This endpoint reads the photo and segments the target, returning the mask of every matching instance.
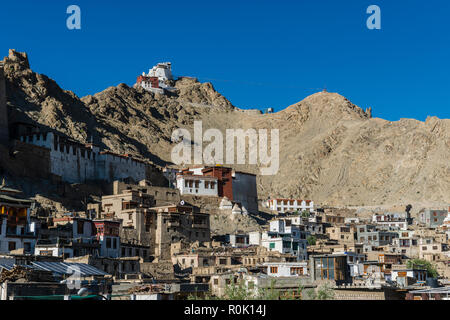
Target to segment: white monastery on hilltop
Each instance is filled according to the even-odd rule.
[[[171,63],[169,62],[158,63],[158,64],[149,70],[148,74],[142,73],[142,75],[138,76],[135,86],[140,86],[146,90],[155,93],[164,94],[167,92],[175,92],[176,90],[175,88],[169,85],[170,80],[174,80],[171,69]]]

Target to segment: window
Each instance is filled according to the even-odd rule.
[[[39,255],[48,256],[52,256],[53,254],[54,253],[50,250],[40,250]]]
[[[213,281],[214,285],[218,285],[218,280],[216,277]]]
[[[31,252],[31,243],[27,242],[25,242],[24,245],[24,251],[27,253]]]
[[[332,258],[322,257],[324,258],[317,258],[315,262],[316,266],[316,273],[315,277],[318,279],[334,279],[334,259]]]
[[[9,251],[17,249],[16,248],[16,243],[14,242],[9,242],[8,245],[8,249]]]
[[[83,232],[84,222],[79,220],[78,219],[77,226],[77,233],[79,234],[83,234]]]
[[[270,243],[269,246],[270,249],[274,249],[275,247],[275,243]]]
[[[302,275],[303,273],[303,268],[301,267],[291,267],[290,270],[290,274],[293,275]]]
[[[270,273],[275,274],[279,273],[278,272],[278,267],[270,267]]]
[[[106,248],[111,248],[111,238],[107,237],[106,242]]]

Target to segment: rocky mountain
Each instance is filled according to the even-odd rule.
[[[214,89],[211,83],[201,83],[194,79],[184,78],[173,82],[179,93],[171,96],[155,94],[121,84],[91,96],[79,98],[72,92],[61,89],[55,81],[32,71],[25,54],[11,51],[9,57],[4,59],[8,100],[11,121],[31,121],[46,127],[56,129],[83,143],[92,139],[103,147],[122,153],[128,153],[147,159],[160,166],[171,163],[171,151],[174,145],[171,141],[172,131],[177,128],[185,128],[193,132],[193,120],[202,120],[204,131],[212,127],[218,129],[225,135],[226,129],[279,129],[280,144],[279,153],[280,166],[277,174],[272,176],[258,176],[259,198],[274,197],[298,197],[312,199],[318,203],[339,206],[350,205],[357,206],[411,204],[426,206],[443,206],[450,203],[450,120],[432,117],[423,122],[411,119],[404,119],[394,122],[371,117],[370,111],[364,111],[337,93],[319,92],[277,113],[265,114],[238,109]],[[258,165],[235,165],[236,169],[258,173]]]

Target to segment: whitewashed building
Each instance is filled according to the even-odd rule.
[[[249,235],[247,234],[239,234],[235,233],[237,234],[232,234],[226,235],[226,242],[230,244],[232,248],[240,248],[249,246]]]
[[[121,155],[106,151],[100,151],[99,147],[92,144],[84,145],[61,136],[52,132],[46,132],[42,133],[35,133],[21,136],[20,141],[46,148],[50,150],[50,170],[52,174],[60,176],[62,180],[71,183],[80,183],[92,180],[112,181],[127,178],[131,178],[135,181],[140,181],[146,179],[146,163],[140,160],[131,157],[127,155]]]
[[[379,214],[374,214],[372,217],[372,222],[376,224],[380,227],[386,229],[397,229],[406,230],[408,226],[407,217],[406,211],[405,213],[391,213],[387,212],[389,213]]]
[[[259,245],[264,247],[271,251],[276,251],[285,254],[290,254],[296,256],[298,261],[308,260],[307,247],[308,244],[306,239],[307,233],[298,226],[290,224],[290,220],[284,220],[280,219],[278,220],[274,220],[270,222],[270,227],[269,231],[262,232],[259,237],[255,232],[249,234],[249,245]]]
[[[391,279],[392,281],[397,283],[400,287],[404,287],[408,285],[408,281],[407,280],[408,278],[417,280],[415,281],[425,283],[427,279],[427,270],[423,269],[393,269],[391,272]]]
[[[303,211],[314,213],[314,203],[312,200],[290,199],[268,199],[267,202],[267,207],[271,210],[276,211],[279,213]]]
[[[136,86],[140,86],[146,90],[155,93],[163,94],[167,91],[172,92],[176,91],[176,89],[170,86],[167,82],[174,79],[172,73],[171,66],[171,62],[163,62],[156,65],[149,70],[148,74],[142,73],[142,75],[137,78]]]
[[[267,268],[267,275],[274,277],[295,277],[308,275],[308,261],[302,261],[300,262],[267,262],[262,265]]]
[[[182,174],[181,173],[177,175],[177,187],[180,191],[180,194],[183,195],[190,194],[188,195],[207,196],[218,196],[218,181],[217,177],[200,175]]]

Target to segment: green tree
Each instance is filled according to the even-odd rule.
[[[309,245],[315,245],[317,240],[317,238],[313,235],[311,235],[307,237],[308,246]]]
[[[413,259],[407,261],[407,268],[409,269],[418,268],[422,268],[427,270],[428,276],[434,278],[438,277],[438,273],[435,267],[429,262],[425,260],[421,259]]]
[[[310,216],[310,212],[309,212],[305,210],[303,212],[302,210],[301,216],[307,218]]]
[[[305,300],[333,300],[334,298],[334,290],[331,285],[332,284],[326,283],[322,285],[321,285],[315,289],[312,288],[310,289],[303,290],[302,295],[302,299]]]

